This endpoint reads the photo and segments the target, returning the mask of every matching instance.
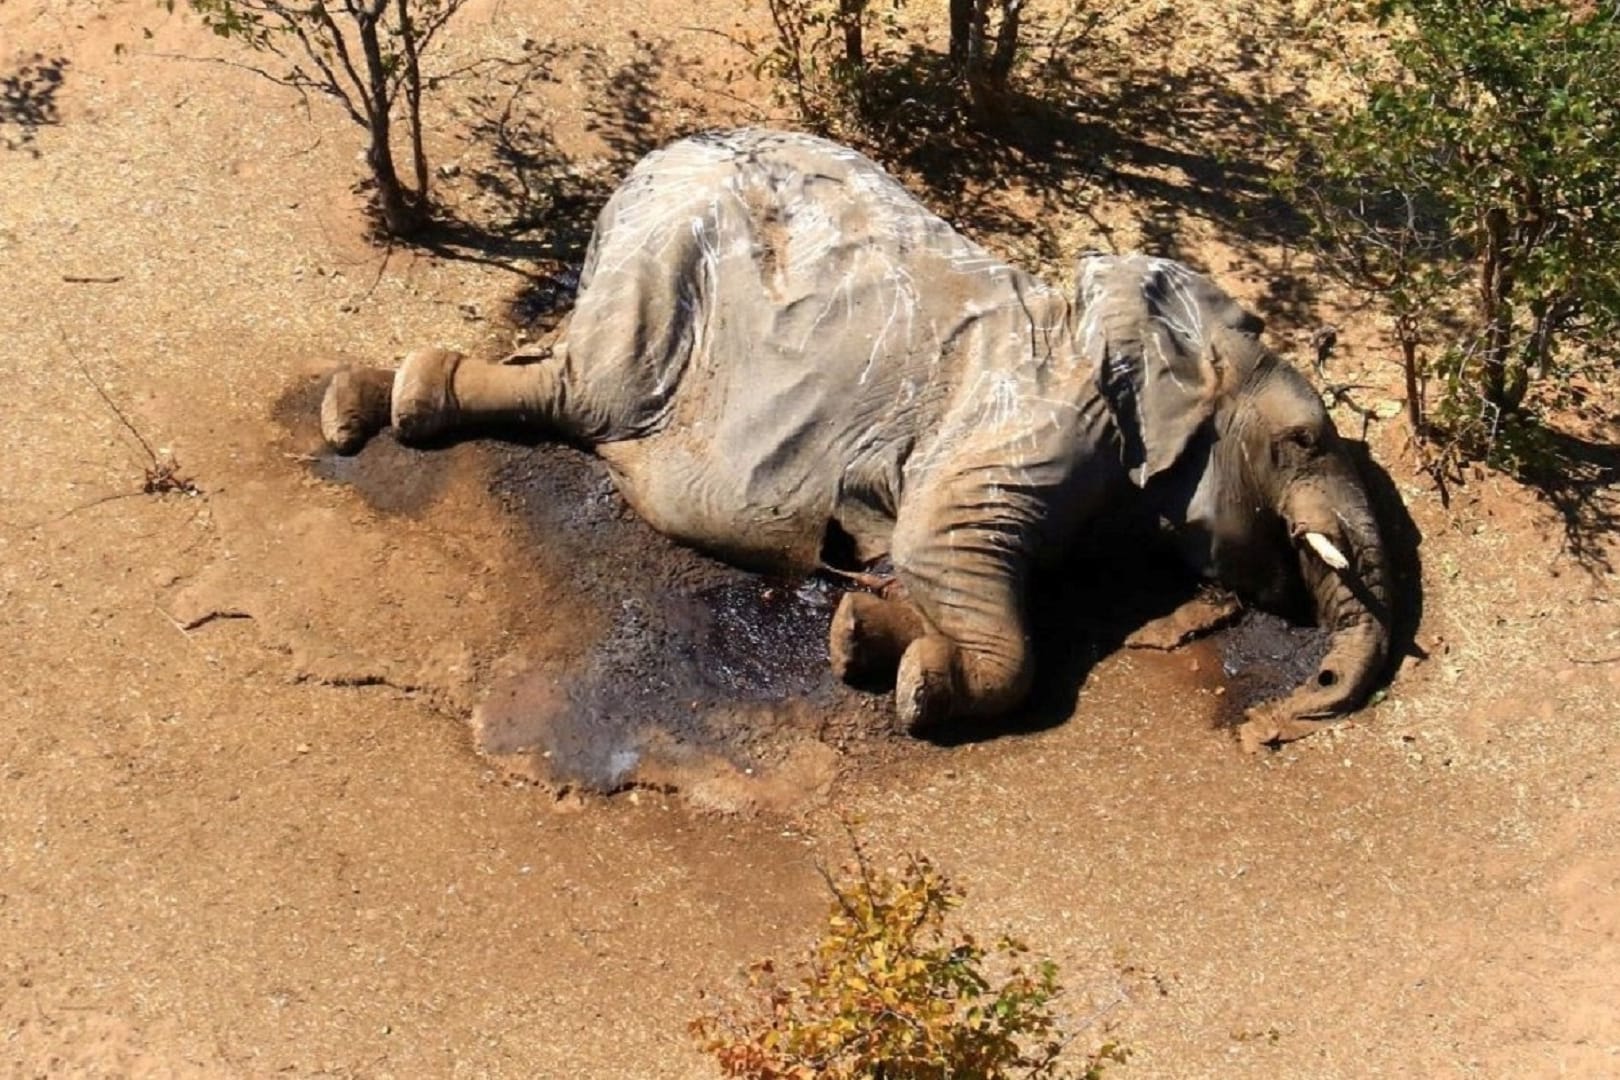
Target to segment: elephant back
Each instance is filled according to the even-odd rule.
[[[970,433],[1005,429],[1009,443],[1035,423],[1048,344],[1032,327],[1062,321],[1068,307],[1064,297],[965,238],[869,159],[846,147],[807,135],[747,129],[692,137],[651,155],[638,165],[602,212],[568,333],[568,361],[576,399],[612,401],[592,441],[645,443],[645,454],[617,453],[648,489],[665,481],[701,492],[700,521],[679,526],[683,535],[747,529],[795,552],[792,562],[817,549],[829,520],[843,515],[862,552],[877,549],[919,461],[932,461]]]

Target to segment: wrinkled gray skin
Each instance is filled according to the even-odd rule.
[[[576,305],[553,350],[490,364],[434,349],[411,353],[397,373],[350,368],[336,376],[323,405],[323,431],[338,450],[351,451],[387,422],[407,441],[514,423],[593,445],[631,506],[661,532],[741,565],[796,574],[817,568],[833,535],[863,564],[888,553],[899,585],[882,596],[848,593],[834,618],[829,652],[841,675],[896,673],[897,717],[909,731],[951,716],[990,716],[1018,708],[1032,679],[1024,609],[1030,573],[1107,515],[1143,511],[1167,521],[1194,568],[1250,594],[1271,588],[1284,566],[1301,575],[1334,642],[1316,677],[1286,698],[1251,711],[1243,736],[1249,746],[1306,735],[1319,721],[1359,706],[1384,668],[1389,634],[1384,551],[1366,493],[1318,397],[1300,375],[1259,343],[1261,324],[1210,281],[1178,263],[1135,255],[1084,257],[1072,298],[992,256],[935,216],[870,161],[850,149],[804,135],[750,130],[690,137],[642,160],[602,211],[583,271]]]

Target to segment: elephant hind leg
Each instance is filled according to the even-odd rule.
[[[348,367],[335,375],[322,402],[322,431],[329,444],[342,453],[356,452],[371,435],[391,424],[401,441],[418,443],[472,431],[501,427],[535,429],[565,437],[583,437],[586,426],[569,412],[564,373],[566,364],[562,350],[534,361],[492,363],[470,360],[456,351],[429,347],[409,353],[397,371]]]
[[[515,357],[502,362],[477,361],[445,349],[422,349],[408,355],[395,376],[392,394],[392,422],[402,440],[420,442],[465,432],[502,427],[568,437],[581,437],[587,434],[588,418],[575,415],[568,391],[566,351],[561,345],[539,358]]]
[[[348,366],[337,370],[328,384],[321,403],[320,423],[323,439],[338,452],[344,454],[356,453],[372,436],[389,425],[394,372],[388,370]]]

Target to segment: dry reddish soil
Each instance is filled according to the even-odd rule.
[[[1240,754],[1225,724],[1239,702],[1304,669],[1314,637],[1258,619],[1174,653],[1119,649],[1125,632],[1189,595],[1148,568],[1094,568],[1048,598],[1038,700],[1005,728],[916,743],[889,734],[883,699],[830,684],[819,657],[835,584],[762,582],[667,545],[626,515],[595,463],[573,450],[477,442],[421,453],[381,439],[351,462],[325,456],[312,427],[321,376],[339,361],[386,363],[417,343],[499,352],[563,302],[593,200],[643,147],[697,125],[770,117],[759,87],[719,81],[736,59],[723,39],[683,27],[736,30],[729,13],[652,0],[547,6],[479,0],[463,11],[432,63],[449,73],[483,56],[525,57],[446,81],[428,123],[444,201],[466,220],[513,229],[433,253],[368,245],[355,192],[358,135],[335,109],[203,57],[252,60],[146,3],[0,2],[0,78],[26,71],[0,120],[0,411],[9,463],[0,476],[0,662],[9,690],[0,737],[0,1070],[15,1076],[713,1076],[684,1026],[747,960],[803,949],[826,902],[817,867],[846,857],[841,820],[851,813],[879,857],[924,850],[968,889],[965,923],[1019,934],[1061,963],[1082,1040],[1133,1047],[1121,1077],[1620,1076],[1620,677],[1612,408],[1576,417],[1582,461],[1553,498],[1477,470],[1442,503],[1396,420],[1338,419],[1367,442],[1411,581],[1411,646],[1385,699],[1333,731],[1260,758]],[[1001,175],[907,176],[974,235],[1056,272],[1081,248],[1149,246],[1205,266],[1271,319],[1276,342],[1291,350],[1324,320],[1342,327],[1333,376],[1376,407],[1396,382],[1375,320],[1319,280],[1254,178],[1267,164],[1252,118],[1261,92],[1305,107],[1334,85],[1254,32],[1305,18],[1287,7],[1188,3],[1108,12],[1080,48],[1092,78],[1067,104],[1078,126],[1046,159],[1007,154]],[[148,495],[149,451],[189,483]]]

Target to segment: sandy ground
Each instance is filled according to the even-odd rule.
[[[169,57],[222,55],[204,32],[145,4],[12,0],[0,5],[0,76],[63,57],[33,88],[37,124],[0,125],[0,419],[10,460],[0,476],[0,664],[10,688],[0,732],[0,1069],[10,1075],[709,1076],[684,1025],[749,959],[801,949],[826,902],[816,866],[844,858],[841,816],[857,814],[875,852],[926,851],[968,889],[967,922],[1017,932],[1063,965],[1071,1014],[1135,1050],[1121,1077],[1620,1076],[1620,666],[1612,491],[1593,487],[1572,518],[1503,478],[1479,472],[1445,507],[1414,467],[1398,421],[1370,424],[1367,436],[1421,534],[1422,625],[1387,699],[1339,729],[1264,758],[1242,755],[1221,727],[1216,654],[1106,652],[1059,715],[1027,732],[937,746],[885,736],[881,703],[808,680],[787,706],[700,702],[678,731],[727,753],[672,752],[618,796],[560,793],[534,754],[484,754],[467,720],[529,670],[576,671],[596,641],[640,641],[614,621],[615,584],[660,566],[658,587],[760,608],[767,591],[635,533],[584,461],[473,443],[425,456],[382,447],[353,467],[313,459],[309,408],[320,373],[339,360],[385,361],[422,342],[493,351],[512,343],[504,312],[529,271],[550,268],[582,223],[533,194],[547,176],[567,192],[592,191],[647,139],[729,113],[691,93],[717,40],[678,30],[696,16],[662,0],[605,0],[546,15],[483,0],[465,10],[439,63],[517,52],[526,38],[559,48],[506,133],[550,154],[542,169],[501,173],[475,131],[504,104],[511,83],[455,82],[431,125],[447,202],[484,221],[537,213],[536,227],[478,260],[376,250],[360,238],[356,133],[333,111],[231,68]],[[1229,44],[1222,21],[1276,17],[1258,5],[1155,27],[1166,58],[1132,68],[1124,24],[1097,33],[1099,85],[1135,88],[1088,120],[1150,116],[1139,96],[1158,81],[1190,88],[1184,126],[1133,129],[1111,148],[1106,175],[1047,190],[1058,253],[1147,242],[1209,267],[1267,315],[1284,346],[1329,317],[1341,323],[1344,378],[1394,382],[1371,323],[1310,286],[1298,253],[1271,239],[1241,169],[1206,156],[1208,135],[1269,65]],[[148,458],[101,393],[198,491],[141,495]],[[689,685],[631,648],[628,670],[658,691],[636,708],[683,707]],[[698,652],[730,623],[663,622],[652,638]],[[1017,224],[1018,191],[975,220]],[[1015,226],[985,239],[1043,257]]]

